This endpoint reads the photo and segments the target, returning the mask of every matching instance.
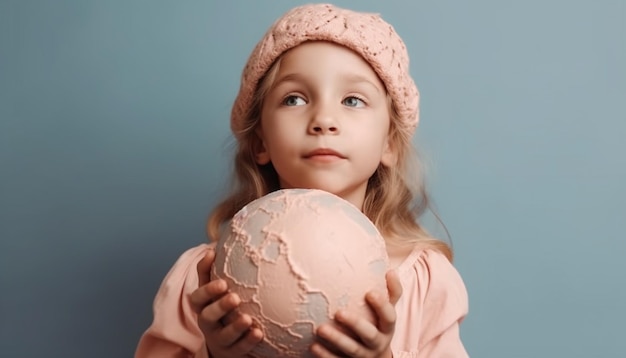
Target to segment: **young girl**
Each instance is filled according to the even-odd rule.
[[[374,222],[385,239],[391,266],[387,276],[388,292],[370,292],[364,297],[378,317],[376,325],[346,310],[337,312],[334,319],[348,330],[340,331],[330,324],[321,325],[315,332],[321,339],[310,347],[316,357],[467,357],[459,336],[459,325],[468,311],[467,293],[461,278],[451,263],[452,251],[446,244],[430,237],[416,220],[427,206],[424,186],[416,172],[411,139],[418,122],[418,91],[409,73],[408,55],[403,42],[391,26],[376,15],[359,13],[323,4],[296,7],[276,21],[253,51],[243,72],[240,91],[232,108],[231,127],[238,144],[235,162],[237,184],[233,191],[211,214],[208,224],[209,235],[214,243],[222,227],[247,203],[281,188],[316,188],[336,194],[355,205]],[[139,342],[135,357],[245,357],[263,338],[263,331],[252,326],[252,317],[236,312],[241,299],[230,291],[223,280],[210,281],[209,274],[214,258],[213,244],[203,244],[185,252],[166,276],[154,301],[154,320]]]

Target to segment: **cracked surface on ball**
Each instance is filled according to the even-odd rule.
[[[239,310],[253,316],[255,324],[263,330],[265,337],[252,353],[252,357],[307,357],[309,348],[314,339],[314,331],[317,326],[330,320],[339,308],[350,308],[374,321],[374,316],[364,300],[365,293],[375,288],[386,293],[385,273],[389,264],[384,241],[370,220],[350,203],[332,194],[318,190],[288,189],[274,192],[250,203],[236,214],[230,224],[230,229],[218,243],[212,277],[227,280],[230,291],[238,293],[242,301]]]

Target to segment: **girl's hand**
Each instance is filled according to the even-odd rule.
[[[252,327],[253,320],[249,315],[237,313],[236,310],[240,303],[240,299],[237,294],[228,292],[227,283],[222,279],[210,281],[210,272],[215,256],[215,250],[209,250],[204,258],[198,263],[197,268],[200,287],[191,294],[191,301],[193,309],[198,315],[198,324],[204,336],[207,348],[212,358],[246,356],[263,338],[263,334],[260,329]],[[229,322],[223,325],[222,321]]]
[[[344,310],[337,311],[335,318],[337,322],[351,332],[357,340],[330,324],[322,324],[317,331],[318,336],[328,343],[329,347],[315,342],[311,347],[311,351],[316,357],[327,358],[344,356],[370,358],[388,358],[392,357],[390,346],[395,327],[396,315],[394,306],[402,294],[402,288],[397,274],[390,270],[386,276],[389,298],[380,292],[370,291],[366,296],[366,300],[377,316],[377,326],[358,314]],[[334,351],[342,353],[338,356]]]

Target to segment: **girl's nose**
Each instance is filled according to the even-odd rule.
[[[313,115],[309,124],[308,130],[309,134],[339,134],[340,131],[339,124],[335,115],[330,110],[326,109],[317,109]]]

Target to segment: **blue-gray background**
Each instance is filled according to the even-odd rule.
[[[163,276],[183,250],[204,241],[204,220],[223,189],[228,173],[229,138],[228,115],[246,56],[271,22],[298,1],[181,1],[1,0],[0,13],[0,357],[130,357],[141,334],[151,321],[151,301]],[[381,13],[406,40],[412,59],[412,72],[422,93],[421,127],[416,141],[429,159],[431,190],[456,247],[456,265],[466,281],[472,310],[461,329],[465,344],[473,357],[623,357],[626,350],[626,278],[624,227],[626,220],[626,3],[622,0],[582,1],[555,0],[381,1],[338,1],[339,5]]]

